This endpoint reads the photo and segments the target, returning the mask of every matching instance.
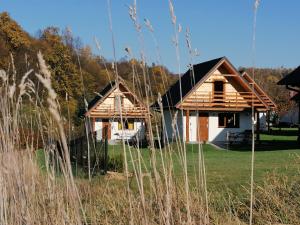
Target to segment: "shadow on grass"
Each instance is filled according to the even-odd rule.
[[[265,132],[260,132],[263,134],[275,136],[297,136],[298,134],[298,129],[296,128],[281,128],[283,129],[278,128],[276,129],[271,129],[268,133],[267,131]]]
[[[255,147],[255,151],[267,151],[286,150],[294,150],[299,149],[300,151],[300,145],[297,141],[283,140],[272,140],[268,141],[261,141],[260,143],[256,143]],[[229,149],[233,151],[251,151],[251,144],[233,144],[229,146]]]

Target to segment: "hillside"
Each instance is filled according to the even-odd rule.
[[[39,31],[37,36],[33,37],[23,30],[21,26],[10,17],[8,13],[4,12],[0,14],[0,68],[7,71],[11,71],[12,57],[18,74],[17,81],[20,80],[22,75],[31,68],[36,69],[36,55],[38,51],[41,51],[52,73],[52,84],[58,94],[61,101],[63,114],[67,116],[67,109],[69,109],[73,119],[76,122],[80,122],[79,116],[84,110],[84,97],[88,102],[116,76],[113,66],[118,68],[118,73],[127,83],[129,87],[138,87],[140,97],[145,98],[145,91],[149,87],[153,95],[149,97],[154,101],[159,93],[164,93],[167,87],[177,79],[165,67],[157,65],[146,66],[146,71],[142,71],[143,68],[138,60],[132,59],[129,61],[120,61],[115,65],[101,56],[97,56],[93,54],[90,47],[82,44],[79,38],[74,37],[68,29],[62,30],[55,27],[49,27]],[[34,77],[32,77],[33,81],[37,83]],[[44,92],[39,95],[44,97]],[[147,79],[144,79],[144,73]]]

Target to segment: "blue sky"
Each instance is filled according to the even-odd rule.
[[[186,70],[189,62],[188,53],[185,42],[185,31],[188,26],[191,32],[192,47],[198,49],[200,55],[193,60],[196,63],[226,55],[236,67],[243,66],[252,66],[252,44],[253,0],[174,0],[175,13],[178,21],[183,26],[183,31],[180,35],[180,51],[182,72]],[[100,54],[109,59],[113,59],[113,54],[107,7],[107,0],[0,0],[0,11],[7,11],[28,32],[33,35],[40,29],[50,26],[56,26],[61,28],[70,27],[74,35],[80,37],[84,43],[91,46],[95,54]],[[297,67],[300,63],[300,25],[300,16],[298,12],[300,7],[300,1],[294,0],[262,0],[259,9],[257,18],[256,55],[255,59],[257,67]],[[125,47],[130,47],[136,57],[139,57],[141,49],[144,49],[148,62],[157,62],[154,42],[149,32],[143,27],[142,32],[144,41],[141,47],[138,37],[129,17],[127,5],[132,4],[133,0],[112,0],[112,16],[116,47],[116,55],[118,59],[125,56]],[[150,20],[154,28],[156,37],[158,41],[163,64],[167,66],[171,71],[177,72],[177,66],[175,50],[172,40],[173,32],[168,5],[168,0],[137,0],[139,18],[141,22],[145,18]],[[95,48],[94,37],[98,39],[101,45],[101,53]]]

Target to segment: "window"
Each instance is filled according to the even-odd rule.
[[[214,81],[214,98],[215,102],[222,102],[224,95],[223,97],[224,93],[224,82],[222,81]]]
[[[134,130],[134,120],[123,120],[124,131],[125,130]],[[122,130],[122,124],[120,120],[118,122],[118,130]]]
[[[218,116],[218,126],[224,128],[239,128],[239,121],[240,123],[239,113],[219,113]]]

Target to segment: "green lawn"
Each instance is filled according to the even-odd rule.
[[[275,141],[295,141],[297,140],[297,136],[298,130],[297,128],[271,128],[270,133],[271,134],[261,134],[261,136],[262,140]]]
[[[211,190],[226,190],[227,187],[232,190],[236,190],[248,185],[250,180],[251,146],[245,145],[239,146],[235,146],[230,150],[226,150],[218,148],[206,143],[203,147],[208,188]],[[295,129],[272,132],[272,135],[266,134],[261,134],[261,144],[256,146],[255,159],[255,182],[262,183],[268,173],[277,173],[284,174],[291,178],[298,173],[299,165],[300,161],[297,156],[300,151],[296,142]],[[199,144],[186,144],[187,166],[187,170],[191,185],[195,184],[195,179],[198,175],[198,163],[199,156],[198,152]],[[183,166],[179,159],[179,154],[177,148],[173,148],[171,155],[176,179],[183,179]],[[140,149],[141,159],[143,166],[143,172],[149,171],[151,167],[150,152],[148,149]],[[137,151],[135,148],[131,148],[133,156],[133,160],[127,148],[126,153],[130,171],[133,171],[133,165],[132,160],[136,165],[138,162]],[[122,145],[109,145],[109,155],[123,154]],[[166,150],[161,151],[155,150],[158,171],[162,171],[162,162],[160,154],[167,154]],[[38,151],[37,155],[39,163],[44,168],[44,159],[42,151]]]
[[[206,171],[208,188],[215,190],[224,190],[224,188],[236,189],[249,184],[250,180],[251,146],[244,145],[244,146],[235,147],[234,150],[223,150],[209,144],[203,145]],[[261,134],[261,144],[256,146],[255,161],[255,181],[258,183],[262,183],[268,173],[277,173],[284,174],[291,177],[297,174],[298,172],[300,160],[297,160],[297,156],[300,151],[296,142],[296,136],[292,135],[288,136],[279,135],[276,132],[276,135]],[[186,144],[187,154],[187,171],[193,185],[194,179],[198,172],[198,160],[199,156],[198,151],[199,144]],[[183,168],[180,162],[178,152],[174,151],[172,153],[172,159],[176,176],[179,178],[183,176]],[[144,168],[150,168],[150,151],[147,149],[141,149],[141,153],[144,164]],[[121,146],[110,146],[109,150],[110,154],[119,154],[122,150]],[[159,150],[156,151],[157,159],[157,168],[161,169],[161,160]],[[127,150],[127,156],[129,164],[129,169],[133,171],[132,161],[130,155]],[[132,149],[133,159],[137,163],[137,150]]]
[[[240,151],[220,150],[211,145],[207,144],[203,145],[207,180],[208,187],[214,189],[218,190],[226,188],[235,189],[247,185],[250,181],[250,173],[251,151]],[[296,175],[299,166],[299,162],[296,156],[300,151],[296,149],[290,149],[292,150],[260,151],[255,152],[255,180],[260,184],[263,180],[265,175],[272,172],[281,173],[291,176]],[[187,166],[188,174],[191,180],[191,183],[194,183],[194,179],[198,172],[198,145],[187,145]],[[172,155],[174,168],[175,173],[179,178],[183,176],[183,168],[177,153],[175,151]],[[142,149],[141,154],[146,168],[150,168],[150,153],[147,149]],[[132,161],[131,160],[129,154],[127,154],[129,165],[129,169],[133,171]],[[161,170],[161,161],[158,152],[156,152],[157,156],[158,166]],[[134,161],[137,162],[137,155],[136,150],[133,150],[134,157]]]

